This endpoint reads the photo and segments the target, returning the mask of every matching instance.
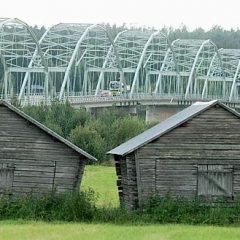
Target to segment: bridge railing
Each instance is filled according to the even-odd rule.
[[[149,102],[164,101],[169,103],[184,102],[189,102],[189,103],[197,101],[208,101],[218,99],[224,102],[229,102],[229,98],[215,95],[209,96],[203,98],[201,94],[192,94],[186,99],[183,94],[136,94],[131,96],[131,99],[129,95],[113,96],[98,96],[92,95],[84,96],[80,93],[76,93],[76,95],[72,94],[67,95],[63,96],[62,103],[67,101],[73,104],[80,104],[103,103],[109,103],[115,104],[113,103],[130,102]],[[58,100],[57,94],[54,99],[50,97],[46,98],[43,94],[33,94],[35,95],[25,96],[21,99],[21,106],[32,105],[50,104]],[[7,99],[8,101],[12,101],[12,97],[9,95],[6,97],[1,95],[2,99]],[[240,98],[239,99],[235,99],[230,103],[236,103],[240,104]]]

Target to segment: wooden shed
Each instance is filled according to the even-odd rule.
[[[96,160],[94,157],[84,151],[63,138],[54,132],[30,117],[15,107],[5,102],[0,102],[0,193],[7,192],[16,195],[28,193],[37,193],[48,192],[53,190],[57,192],[72,191],[79,188],[86,160]]]
[[[109,153],[114,155],[116,171],[118,178],[117,182],[119,195],[121,204],[128,208],[135,208],[142,205],[151,195],[164,196],[168,194],[174,197],[180,196],[190,198],[197,196],[206,197],[211,200],[219,197],[234,200],[236,196],[240,196],[240,114],[217,101],[209,102],[198,102],[153,127],[110,151]]]

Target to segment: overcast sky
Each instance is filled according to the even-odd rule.
[[[208,30],[214,25],[219,25],[227,29],[236,28],[240,27],[240,0],[198,0],[145,0],[40,0],[36,1],[32,0],[1,0],[0,11],[0,17],[19,18],[31,25],[45,26],[47,27],[60,22],[95,23],[107,22],[113,24],[118,24],[127,23],[128,25],[147,26],[153,26],[157,28],[168,26],[178,27],[184,24],[191,30],[198,27]]]

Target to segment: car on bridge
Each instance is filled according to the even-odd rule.
[[[101,97],[111,97],[112,96],[112,92],[108,90],[102,90],[100,94]]]

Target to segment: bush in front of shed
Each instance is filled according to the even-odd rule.
[[[30,220],[53,221],[72,221],[76,222],[80,221],[87,222],[121,224],[154,224],[158,223],[163,224],[185,224],[224,225],[228,225],[235,224],[239,225],[240,221],[240,201],[235,202],[232,206],[220,204],[216,205],[207,204],[201,200],[196,198],[194,199],[174,198],[170,196],[164,197],[151,197],[142,208],[136,210],[128,211],[123,208],[114,208],[110,207],[96,208],[95,203],[96,200],[95,193],[91,190],[79,193],[49,194],[38,196],[29,195],[23,198],[13,200],[7,195],[0,196],[0,220],[7,220],[21,219]]]
[[[195,224],[209,224],[220,225],[239,224],[240,220],[240,202],[238,199],[234,204],[230,205],[220,199],[218,203],[217,202],[213,204],[205,200],[196,197],[196,198],[189,199],[181,197],[176,198],[169,195],[168,196],[162,197],[154,196],[149,199],[138,212],[142,217],[146,221],[154,223],[168,223]]]
[[[48,193],[44,195],[35,195],[29,194],[24,197],[12,200],[8,195],[1,195],[0,200],[0,220],[11,219],[43,220],[46,221],[91,221],[93,217],[96,210],[95,203],[95,193],[90,188],[89,190],[80,192],[66,193],[58,194],[52,193]]]

